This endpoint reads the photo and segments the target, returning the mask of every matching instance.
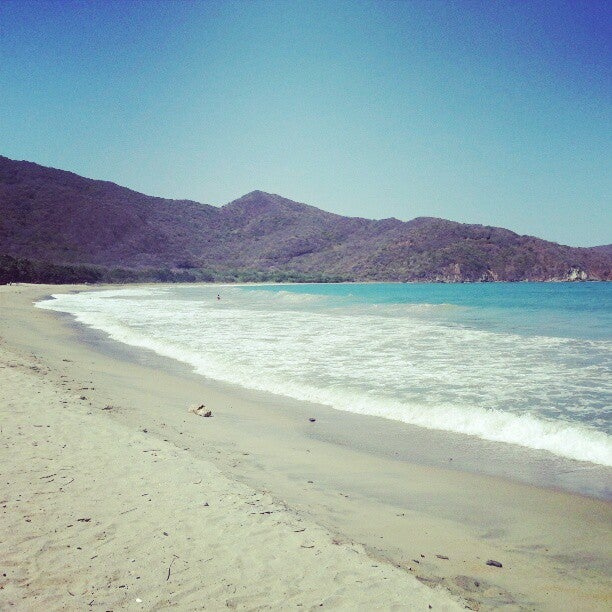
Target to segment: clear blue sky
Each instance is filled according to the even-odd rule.
[[[610,2],[560,0],[352,2],[331,1],[171,2],[1,0],[0,5],[0,154],[115,182],[152,195],[189,199],[220,205],[258,188],[342,214],[379,218],[393,216],[406,220],[423,215],[502,226],[568,244],[585,246],[612,242],[610,158],[611,125]]]

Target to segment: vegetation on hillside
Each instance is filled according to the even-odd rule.
[[[269,282],[279,283],[286,282],[300,283],[309,282],[325,283],[351,280],[344,277],[321,274],[309,274],[292,271],[263,271],[243,269],[231,270],[195,269],[163,269],[145,268],[139,269],[117,268],[109,268],[81,265],[62,265],[0,255],[0,284],[19,283],[71,284],[78,283],[109,283],[162,282],[172,283],[183,282],[219,282],[234,283]]]
[[[611,247],[572,248],[499,228],[422,217],[405,222],[395,219],[373,220],[341,216],[257,190],[221,207],[150,197],[105,181],[97,181],[27,162],[18,162],[0,156],[0,253],[20,261],[16,264],[5,260],[5,277],[52,282],[217,281],[230,282],[340,280],[463,282],[481,281],[612,280],[612,251]]]

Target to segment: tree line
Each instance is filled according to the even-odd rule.
[[[305,273],[288,270],[272,270],[266,271],[251,269],[233,269],[223,270],[203,268],[192,268],[188,270],[181,268],[144,268],[140,269],[124,268],[110,268],[79,264],[59,264],[14,257],[0,254],[0,284],[18,283],[53,284],[165,282],[169,283],[180,282],[221,282],[234,283],[257,282],[293,282],[297,283],[312,282],[342,282],[350,279],[341,276],[316,273]]]

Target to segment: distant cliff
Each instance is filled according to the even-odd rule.
[[[416,281],[462,282],[473,281],[611,280],[612,276],[612,247],[574,248],[511,232],[502,228],[462,224],[442,219],[423,217],[404,222],[395,219],[373,220],[341,216],[257,190],[219,208],[186,200],[171,200],[147,196],[109,182],[88,179],[72,173],[0,157],[0,253],[5,272],[0,280],[27,280],[30,269],[36,269],[36,281],[45,280],[46,269],[52,269],[54,280],[62,276],[61,270],[70,271],[71,277],[93,280],[337,280]]]

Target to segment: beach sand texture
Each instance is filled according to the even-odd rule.
[[[445,593],[427,588],[403,570],[371,559],[359,544],[339,542],[329,532],[296,514],[269,495],[227,478],[212,463],[192,457],[189,452],[145,432],[131,430],[114,421],[83,397],[87,390],[68,392],[47,378],[48,370],[39,360],[17,356],[4,346],[0,348],[2,427],[2,566],[0,608],[43,610],[60,609],[164,609],[171,606],[181,609],[281,609],[287,607],[354,609],[384,609],[453,610],[462,608]]]
[[[141,362],[132,361],[114,344],[87,345],[69,318],[32,308],[32,301],[67,287],[0,287],[0,384],[3,539],[0,574],[0,608],[26,609],[213,609],[275,609],[298,608],[437,610],[461,608],[519,610],[607,610],[612,602],[609,571],[610,507],[607,502],[473,474],[429,468],[330,443],[313,436],[307,417],[311,408],[295,405],[289,413],[278,410],[272,399],[229,394],[166,363],[136,353]],[[202,402],[212,409],[214,418],[206,419],[187,412],[190,405]],[[352,415],[347,422],[364,436],[373,420]],[[317,425],[346,417],[330,411],[317,413]],[[490,558],[504,561],[501,569],[484,564]]]

